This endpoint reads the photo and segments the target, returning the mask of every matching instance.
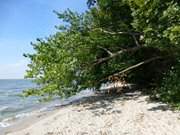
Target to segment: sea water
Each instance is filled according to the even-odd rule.
[[[0,82],[0,128],[8,126],[9,124],[4,122],[5,120],[6,119],[16,117],[23,117],[29,114],[26,112],[30,112],[35,109],[42,105],[42,103],[38,102],[38,97],[33,96],[26,98],[22,98],[20,95],[23,91],[28,89],[31,88],[36,88],[37,86],[36,84],[31,81],[33,80],[19,79],[1,79]]]
[[[19,95],[25,90],[26,90],[30,88],[37,88],[38,86],[30,80],[22,79],[10,79],[8,80],[0,80],[0,130],[3,128],[10,126],[11,126],[12,122],[12,121],[16,121],[16,119],[20,119],[35,114],[32,112],[36,112],[40,113],[46,111],[50,111],[56,109],[56,107],[60,107],[61,105],[65,105],[71,103],[84,97],[86,97],[90,96],[94,94],[94,92],[90,90],[85,90],[79,93],[78,94],[67,99],[60,99],[59,97],[55,97],[51,102],[47,102],[45,103],[39,102],[40,97],[34,96],[32,96],[27,98],[23,98]]]

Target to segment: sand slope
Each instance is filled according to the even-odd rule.
[[[22,130],[11,133],[8,133],[8,135],[180,135],[180,113],[170,111],[166,105],[159,103],[150,102],[147,96],[141,95],[138,91],[133,93],[128,93],[125,95],[115,98],[104,96],[96,96],[82,100],[80,102],[72,104],[62,108],[59,108],[57,112],[51,115],[50,115],[39,121],[34,123]]]

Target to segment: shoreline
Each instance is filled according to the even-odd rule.
[[[68,105],[74,104],[78,102],[84,98],[94,95],[96,94],[93,91],[89,90],[85,90],[73,96],[63,100],[54,100],[49,103],[45,103],[44,105],[38,106],[41,108],[32,109],[34,110],[18,114],[11,117],[8,117],[1,121],[1,123],[9,125],[10,126],[5,127],[1,127],[0,130],[0,135],[4,135],[7,132],[12,132],[23,129],[29,126],[35,122],[37,122],[41,120],[46,116],[49,116],[53,114],[58,111],[59,108],[62,108]],[[21,117],[16,117],[19,115],[24,115]]]
[[[43,112],[39,112],[33,115],[26,117],[22,119],[20,119],[15,122],[11,126],[7,127],[4,128],[0,130],[0,132],[1,130],[0,135],[7,135],[5,134],[16,132],[24,129],[30,126],[35,123],[44,119],[48,116],[50,116],[57,112],[59,110],[50,110],[52,111]]]
[[[141,135],[180,135],[180,111],[175,112],[171,111],[166,104],[158,103],[153,102],[148,99],[149,96],[143,95],[139,92],[134,92],[132,93],[128,93],[116,97],[97,95],[86,97],[76,101],[55,109],[39,116],[25,120],[18,124],[14,127],[7,129],[5,135]]]

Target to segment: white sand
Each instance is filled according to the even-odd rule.
[[[14,131],[10,130],[7,133],[7,135],[180,135],[180,113],[170,111],[166,105],[152,102],[148,101],[148,97],[142,95],[138,93],[134,93],[131,95],[121,96],[117,98],[103,97],[92,97],[84,101],[79,102],[78,104],[74,104],[66,106],[67,107],[59,108],[56,112],[44,117],[40,120],[30,124],[30,125],[24,127],[20,130],[18,130],[18,126],[14,127]]]

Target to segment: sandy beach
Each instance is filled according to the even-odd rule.
[[[89,97],[84,98],[78,101],[68,105],[58,108],[54,111],[39,115],[29,118],[17,124],[12,127],[5,130],[3,134],[6,135],[180,135],[180,112],[171,111],[167,105],[157,102],[153,102],[149,100],[148,96],[143,95],[139,92],[134,92],[132,93],[128,93],[115,97],[101,95],[101,96],[97,95]]]

